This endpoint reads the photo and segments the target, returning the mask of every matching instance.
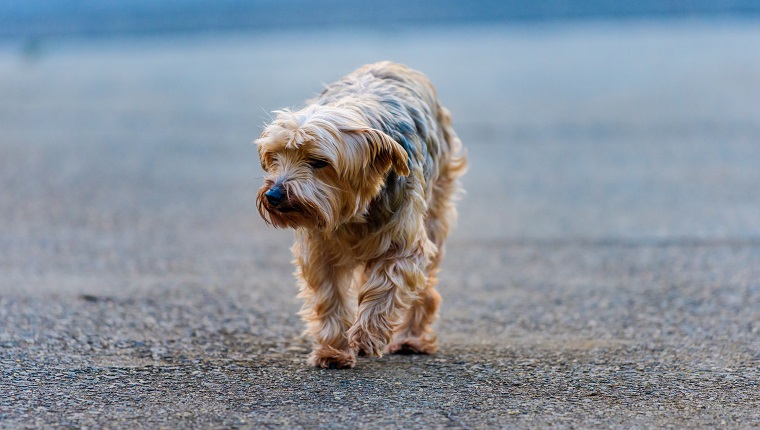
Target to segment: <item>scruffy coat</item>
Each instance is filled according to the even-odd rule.
[[[454,198],[467,165],[460,141],[452,127],[450,113],[439,104],[434,87],[423,74],[400,64],[382,62],[364,66],[331,85],[299,111],[281,110],[257,141],[262,166],[267,175],[256,200],[262,217],[273,226],[295,228],[296,239],[293,250],[304,306],[301,313],[316,344],[309,361],[320,367],[354,367],[356,354],[381,355],[385,348],[388,352],[434,353],[437,341],[430,328],[441,300],[435,288],[445,238],[456,217]],[[356,310],[349,300],[353,291],[357,293]]]

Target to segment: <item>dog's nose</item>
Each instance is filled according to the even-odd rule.
[[[276,206],[283,201],[284,195],[279,186],[274,186],[268,190],[265,194],[267,200],[272,206]]]

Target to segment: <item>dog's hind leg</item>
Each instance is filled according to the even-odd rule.
[[[398,327],[392,343],[386,348],[386,352],[393,354],[431,354],[436,352],[437,348],[437,338],[430,326],[434,321],[437,315],[438,307],[441,301],[441,297],[433,286],[429,286],[422,294],[423,297],[411,306],[406,313],[402,324]]]
[[[390,341],[394,331],[400,320],[400,314],[412,303],[418,299],[420,291],[424,290],[426,283],[425,269],[432,244],[424,237],[425,245],[420,245],[418,249],[375,259],[367,263],[366,272],[366,281],[359,289],[357,319],[349,331],[350,346],[360,355],[381,356],[384,348]]]
[[[441,301],[441,297],[436,289],[440,264],[443,256],[443,243],[449,224],[443,224],[429,218],[426,227],[430,238],[438,248],[427,266],[427,277],[424,290],[419,294],[419,299],[414,302],[405,313],[401,324],[397,327],[391,344],[386,348],[386,352],[393,354],[431,354],[436,352],[437,346],[437,337],[434,333],[431,326],[437,316],[439,305]]]
[[[451,115],[444,107],[439,110],[439,117],[444,143],[443,157],[446,161],[441,164],[440,174],[433,185],[425,225],[427,235],[437,249],[430,259],[427,269],[427,283],[418,301],[412,304],[406,313],[402,322],[397,329],[392,343],[386,349],[388,353],[405,354],[433,354],[437,348],[437,338],[431,326],[436,318],[441,298],[436,289],[440,264],[443,258],[445,248],[444,244],[451,228],[456,221],[457,213],[454,203],[461,189],[459,179],[464,173],[467,167],[466,155],[461,154],[461,143],[451,125]]]

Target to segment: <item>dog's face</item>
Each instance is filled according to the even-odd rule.
[[[312,105],[298,112],[276,111],[277,116],[256,141],[262,167],[265,172],[264,183],[258,192],[257,205],[263,220],[276,227],[301,227],[329,231],[348,221],[361,219],[371,201],[382,189],[387,172],[392,168],[400,175],[405,176],[409,174],[407,153],[398,143],[381,131],[367,127],[359,114],[349,109]]]

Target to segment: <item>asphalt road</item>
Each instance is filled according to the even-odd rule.
[[[736,428],[760,426],[760,55],[760,28],[755,21],[548,25],[356,33],[335,32],[238,34],[4,45],[0,55],[0,428],[84,427],[139,428],[350,428],[670,427]],[[255,212],[254,197],[261,175],[253,144],[268,111],[297,104],[354,67],[384,58],[404,62],[429,74],[452,113],[471,160],[458,228],[451,238],[441,280],[440,354],[432,356],[392,356],[360,360],[353,370],[327,371],[308,368],[289,253],[291,232],[268,229]]]

